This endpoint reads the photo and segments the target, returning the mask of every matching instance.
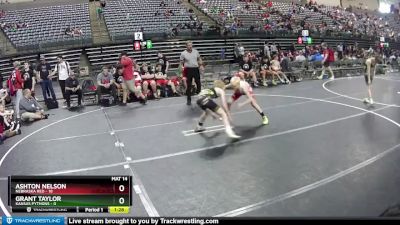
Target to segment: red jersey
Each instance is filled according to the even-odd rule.
[[[15,69],[12,71],[11,78],[10,76],[11,83],[17,91],[17,89],[23,89],[24,80],[23,80],[21,76],[21,71],[20,73],[19,69]]]
[[[125,58],[121,59],[121,65],[123,65],[124,66],[123,75],[124,80],[126,81],[134,79],[133,72],[133,61],[132,59],[128,57],[123,57]]]

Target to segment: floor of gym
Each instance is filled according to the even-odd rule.
[[[243,139],[233,143],[226,137],[221,122],[210,118],[204,123],[208,130],[203,134],[193,133],[196,121],[201,112],[196,105],[186,106],[185,97],[170,98],[150,102],[145,106],[135,102],[125,107],[118,106],[106,108],[88,106],[78,112],[71,112],[65,109],[50,110],[51,118],[23,127],[23,135],[6,140],[0,149],[0,215],[8,214],[7,199],[7,175],[133,175],[135,190],[130,216],[343,216],[377,216],[391,205],[400,202],[400,112],[400,77],[398,73],[374,78],[374,106],[364,105],[361,100],[366,94],[366,85],[362,76],[319,81],[305,81],[277,87],[255,89],[256,98],[270,120],[270,125],[261,126],[261,118],[249,105],[239,110],[235,105],[232,110],[235,130]]]

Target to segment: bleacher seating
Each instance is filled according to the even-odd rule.
[[[180,54],[185,48],[185,41],[181,40],[172,40],[174,41],[158,42],[153,42],[153,49],[140,51],[134,51],[132,44],[87,48],[86,51],[90,62],[92,66],[113,65],[117,63],[119,55],[122,51],[127,51],[129,55],[133,57],[138,63],[145,62],[154,63],[157,58],[157,51],[162,51],[174,68],[179,64],[179,58]],[[245,39],[221,39],[199,40],[193,40],[193,46],[198,50],[206,64],[214,64],[217,62],[228,62],[233,59],[233,51],[235,43],[240,43],[244,46],[245,50],[255,52],[263,46],[265,41],[275,42],[280,44],[283,49],[287,49],[297,39],[285,38],[274,39],[260,38],[253,38]],[[336,46],[339,41],[342,41],[347,44],[354,44],[354,39],[343,40],[327,39],[323,40],[331,46]],[[374,42],[372,41],[367,41],[357,40],[360,47],[367,48]],[[317,38],[313,40],[317,43],[321,41],[321,39]],[[224,60],[221,56],[222,49],[224,49]],[[303,45],[297,47],[305,47]]]
[[[2,23],[14,24],[19,22],[26,23],[29,27],[17,28],[14,32],[10,29],[4,29],[5,34],[18,50],[25,50],[42,48],[47,47],[54,47],[62,45],[75,45],[87,43],[91,42],[91,29],[89,15],[89,7],[87,2],[82,4],[53,6],[18,10],[6,12],[6,16],[1,18],[0,21]],[[64,33],[67,27],[74,28],[80,28],[84,34],[76,38]]]
[[[204,3],[198,1],[194,1],[194,4],[201,10],[205,13],[209,15],[221,24],[220,17],[220,12],[222,9],[226,15],[229,11],[229,14],[235,18],[237,18],[243,22],[243,27],[238,30],[248,29],[252,25],[256,25],[257,20],[260,24],[263,19],[259,16],[267,11],[263,6],[257,3],[253,2],[246,3],[246,2],[235,0],[209,0]],[[328,24],[328,26],[333,24],[332,19],[325,15],[318,12],[314,12],[306,8],[300,12],[296,13],[293,18],[298,24],[303,20],[307,23],[316,25],[320,25],[324,22]],[[281,13],[285,15],[292,11],[293,7],[291,3],[283,2],[273,2],[272,10],[273,9],[277,10]],[[273,21],[277,21],[282,18],[277,14],[270,14],[269,20]],[[249,9],[245,9],[246,4],[249,4]],[[291,26],[295,26],[294,24]]]
[[[63,56],[65,60],[69,62],[71,68],[75,70],[79,67],[80,59],[82,53],[82,49],[76,49],[74,50],[61,50],[49,52],[41,54],[42,55],[46,57],[47,62],[51,65],[52,69],[54,69],[54,67],[57,62],[56,58],[59,54]],[[32,55],[27,55],[15,57],[0,58],[0,73],[2,77],[3,75],[3,80],[5,80],[10,76],[11,72],[13,69],[12,62],[15,61],[29,61],[32,65],[38,63],[39,55],[35,54],[30,54]]]
[[[165,0],[166,7],[160,6],[161,0],[117,0],[115,1],[108,1],[104,11],[104,16],[109,33],[113,40],[117,39],[122,36],[133,36],[133,32],[140,32],[142,27],[145,34],[166,34],[179,24],[185,25],[183,24],[190,22],[190,16],[195,14],[189,13],[187,8],[183,4],[178,4],[176,0]],[[165,16],[165,10],[172,10],[173,14],[168,17]],[[208,25],[203,22],[203,31],[208,30]],[[196,21],[196,24],[198,24],[203,21]],[[187,28],[185,32],[191,32]],[[158,16],[154,15],[158,12]]]

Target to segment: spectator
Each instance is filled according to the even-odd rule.
[[[244,74],[244,78],[246,79],[250,77],[253,80],[254,84],[252,84],[256,87],[258,87],[258,82],[256,76],[256,72],[255,74],[254,69],[251,61],[249,57],[250,56],[244,56],[242,61],[239,63],[240,71],[241,72]]]
[[[121,52],[120,63],[123,67],[124,65],[123,75],[124,81],[126,86],[128,90],[135,94],[142,104],[146,104],[147,100],[147,98],[142,94],[140,86],[136,86],[133,72],[134,68],[134,64],[133,60],[129,57],[125,51]],[[121,105],[126,106],[126,102],[127,98],[123,99],[123,103]]]
[[[276,75],[281,82],[282,83],[290,84],[290,82],[288,78],[286,76],[281,70],[281,67],[278,56],[277,54],[273,56],[273,60],[271,62],[271,67],[270,65],[271,71],[274,75],[275,77]]]
[[[147,63],[142,63],[142,65],[140,69],[140,75],[142,79],[142,86],[144,95],[148,97],[150,92],[149,87],[151,88],[153,95],[156,100],[159,100],[159,95],[157,95],[157,87],[155,79],[155,74],[154,69],[148,67]]]
[[[98,101],[100,102],[98,102],[100,105],[101,95],[104,94],[111,94],[114,99],[117,99],[117,96],[115,82],[113,75],[109,72],[109,67],[105,66],[103,66],[103,70],[102,73],[98,74],[97,79],[97,83]]]
[[[100,20],[102,19],[103,10],[103,6],[102,8],[101,5],[97,7],[96,11],[97,19]]]
[[[264,56],[265,56],[269,59],[271,59],[271,57],[270,46],[269,48],[270,43],[266,44],[268,43],[266,41],[264,44]]]
[[[55,66],[55,68],[51,75],[51,77],[58,73],[58,77],[59,83],[62,93],[63,99],[66,100],[65,93],[65,82],[68,78],[71,72],[70,66],[68,62],[64,60],[62,56],[57,56],[57,60],[58,62]],[[67,101],[63,102],[66,103],[66,102]]]
[[[321,75],[317,78],[320,80],[322,79],[324,74],[325,74],[325,71],[327,68],[331,75],[330,79],[333,80],[334,78],[334,74],[330,66],[331,63],[334,62],[334,53],[332,49],[328,48],[327,44],[325,43],[321,44],[322,47],[324,52],[324,57],[322,61],[323,65],[323,70],[322,68]]]
[[[0,89],[0,104],[5,106],[6,105],[10,103],[11,103],[11,99],[6,88],[4,87]]]
[[[71,72],[69,76],[65,81],[65,97],[67,105],[67,109],[71,109],[71,95],[77,95],[78,97],[78,107],[81,107],[82,95],[82,89],[77,78],[75,77],[75,73],[73,72]]]
[[[342,60],[343,58],[343,44],[341,43],[339,43],[337,47],[338,56],[339,60]]]
[[[48,94],[46,93],[50,93],[52,98],[55,103],[56,99],[56,96],[53,87],[51,77],[49,76],[51,72],[51,68],[50,64],[46,62],[45,56],[41,56],[40,59],[40,63],[38,64],[36,69],[37,73],[37,79],[40,84],[42,91],[43,97],[45,101],[46,102],[48,98]]]
[[[158,55],[156,56],[158,56],[157,61],[158,64],[161,64],[162,68],[162,71],[160,71],[164,74],[167,74],[169,67],[169,62],[167,58],[165,56],[161,51],[158,51]]]
[[[115,85],[118,91],[121,91],[122,89],[122,99],[125,99],[125,102],[127,98],[127,90],[126,86],[124,82],[123,73],[124,67],[121,65],[117,65],[114,75],[114,77]],[[123,102],[122,100],[121,103]],[[125,103],[126,105],[126,101]]]
[[[36,79],[34,75],[34,72],[29,62],[27,61],[25,62],[24,63],[24,68],[22,72],[22,76],[24,81],[24,89],[28,89],[31,90],[31,94],[34,98],[35,96],[35,91]]]
[[[21,118],[22,120],[32,122],[36,120],[47,119],[49,115],[44,113],[43,107],[31,96],[31,92],[28,88],[23,91],[23,97],[21,100],[20,105],[21,113],[22,111]]]
[[[81,28],[77,27],[79,28],[74,28],[72,34],[73,38],[74,37],[82,36],[83,34],[83,30],[82,32]]]
[[[306,57],[304,55],[302,51],[301,50],[297,56],[296,56],[294,61],[298,62],[302,62],[306,61]]]
[[[11,114],[5,110],[4,105],[1,105],[0,103],[0,146],[4,141],[5,139],[13,136],[21,134],[21,129],[20,131],[19,125],[15,128],[13,129],[9,127],[6,125],[7,121],[6,117],[12,115],[13,111]]]
[[[245,51],[244,47],[240,42],[239,44],[239,49],[238,47],[239,52],[239,56],[240,60],[243,59],[244,54],[245,56]]]
[[[106,1],[104,0],[100,0],[100,6],[103,10],[106,6]]]
[[[73,28],[72,30],[70,26],[69,26],[65,29],[65,33],[64,31],[65,35],[67,35],[72,36],[73,34]]]
[[[240,45],[239,43],[235,43],[234,52],[234,62],[236,62],[236,63],[240,61],[240,52],[239,47],[240,49]]]
[[[278,53],[278,49],[275,43],[275,41],[270,47],[271,53],[272,55],[276,55]]]
[[[21,73],[19,69],[20,65],[20,63],[19,61],[15,61],[13,64],[14,68],[10,77],[11,88],[16,92],[16,97],[14,105],[15,105],[15,111],[17,115],[17,120],[21,119],[20,118],[20,109],[19,105],[21,100],[23,96],[23,93],[24,81],[21,75]]]

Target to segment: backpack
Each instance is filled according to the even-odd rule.
[[[59,103],[51,98],[49,98],[45,100],[45,103],[48,110],[53,109],[55,109],[59,107],[58,104]]]
[[[335,60],[334,51],[332,49],[328,49],[328,56],[327,61],[330,62],[334,62]]]
[[[83,93],[94,92],[98,89],[97,88],[93,80],[91,79],[85,79],[82,83],[82,89]]]

